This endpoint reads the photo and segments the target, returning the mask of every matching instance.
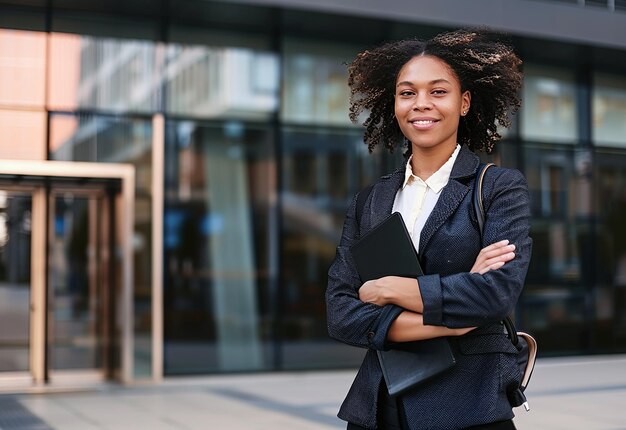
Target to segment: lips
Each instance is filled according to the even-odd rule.
[[[428,129],[434,126],[439,120],[432,118],[421,118],[417,119],[413,119],[409,121],[412,125],[414,127],[421,130]]]

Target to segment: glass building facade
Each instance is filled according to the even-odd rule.
[[[387,40],[413,36],[429,37],[454,25],[439,25],[293,8],[197,0],[166,2],[148,11],[140,1],[109,4],[55,0],[51,1],[0,1],[0,158],[131,164],[135,167],[133,257],[133,378],[292,369],[324,369],[357,366],[363,351],[334,342],[327,335],[324,296],[328,268],[333,258],[348,204],[360,188],[403,164],[402,154],[368,153],[359,126],[349,123],[346,64],[360,51]],[[537,336],[543,356],[626,352],[626,74],[626,50],[515,35],[511,39],[524,60],[523,107],[493,155],[482,158],[523,171],[531,189],[534,250],[526,286],[514,316],[519,326]],[[0,284],[9,285],[12,279],[6,266],[9,223],[6,199],[0,191]],[[16,349],[4,334],[0,339],[0,356]]]

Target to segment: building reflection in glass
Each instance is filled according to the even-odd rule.
[[[329,340],[326,330],[324,300],[327,269],[333,257],[347,205],[364,185],[404,164],[400,151],[391,156],[379,152],[370,156],[361,142],[362,129],[349,123],[345,63],[365,47],[321,32],[339,18],[290,12],[279,17],[286,22],[270,30],[257,18],[274,19],[272,10],[201,2],[206,17],[217,17],[206,26],[186,24],[196,9],[187,7],[172,19],[168,41],[145,40],[52,32],[0,31],[0,157],[131,163],[137,168],[134,235],[136,376],[151,374],[152,290],[152,185],[156,172],[164,176],[163,280],[164,290],[164,354],[166,375],[248,370],[326,368],[357,365],[363,352]],[[505,167],[520,168],[529,180],[532,202],[534,251],[525,289],[516,312],[517,324],[537,335],[545,355],[626,351],[626,233],[622,223],[626,209],[626,84],[620,72],[597,70],[587,73],[530,60],[525,65],[524,107],[492,158]],[[377,38],[400,24],[361,25],[361,18],[350,18],[353,40]],[[164,132],[164,166],[152,166],[153,138]],[[403,23],[403,34],[419,35],[425,28]],[[154,115],[164,115],[164,130],[153,130]],[[580,100],[584,91],[588,91],[588,105]]]

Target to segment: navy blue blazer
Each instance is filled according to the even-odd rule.
[[[514,416],[506,395],[507,387],[519,384],[520,374],[516,361],[517,351],[505,335],[500,321],[513,310],[523,286],[531,254],[529,193],[525,178],[519,171],[497,167],[488,170],[483,185],[483,199],[486,213],[483,237],[479,232],[471,198],[480,158],[463,145],[452,170],[451,175],[421,233],[418,253],[425,275],[418,278],[424,305],[424,324],[457,328],[475,326],[479,328],[463,336],[449,338],[456,349],[457,364],[450,371],[399,396],[407,416],[410,430],[439,429],[456,429],[510,419]],[[330,267],[326,295],[328,331],[331,337],[347,344],[367,349],[367,353],[338,415],[342,419],[370,429],[376,429],[377,399],[383,377],[375,351],[388,349],[386,338],[391,324],[403,309],[394,305],[381,306],[360,302],[357,291],[361,284],[349,251],[351,244],[391,214],[395,196],[404,178],[404,167],[378,180],[373,187],[363,209],[359,227],[355,219],[356,196],[348,209],[341,238],[334,261]],[[468,273],[482,247],[504,239],[516,245],[516,257],[501,268],[482,275]]]

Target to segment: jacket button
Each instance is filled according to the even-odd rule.
[[[367,333],[367,339],[371,341],[372,339],[375,335],[376,334],[372,331],[371,331]]]

